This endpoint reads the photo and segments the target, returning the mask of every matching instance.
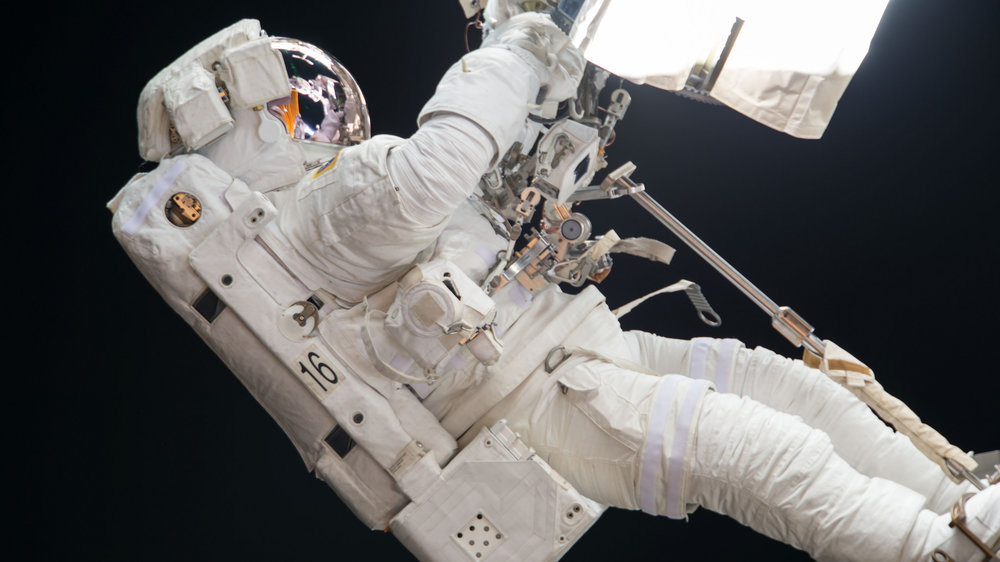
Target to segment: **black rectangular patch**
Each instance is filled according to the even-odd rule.
[[[355,446],[355,442],[339,425],[334,427],[332,431],[324,438],[325,442],[342,458]]]
[[[226,307],[226,306],[210,289],[206,289],[193,303],[193,308],[209,323],[213,322]]]
[[[315,295],[311,295],[306,301],[314,305],[317,310],[323,309],[324,302]]]

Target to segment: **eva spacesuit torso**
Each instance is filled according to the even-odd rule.
[[[465,300],[480,287],[510,241],[492,216],[493,212],[475,194],[460,200],[454,208],[441,210],[442,219],[431,224],[421,223],[406,210],[407,199],[388,172],[387,156],[404,141],[391,137],[375,137],[361,145],[344,149],[338,156],[302,180],[285,199],[278,221],[281,234],[321,275],[324,290],[338,297],[342,306],[356,308],[355,317],[396,297],[399,279],[415,264],[448,264],[471,282],[459,290]],[[576,296],[563,293],[553,283],[531,292],[519,283],[510,283],[488,298],[483,292],[479,299],[490,299],[489,326],[503,351],[495,357],[478,359],[466,346],[456,346],[424,362],[419,357],[435,351],[420,348],[438,345],[427,340],[405,341],[381,333],[387,329],[369,313],[361,326],[337,322],[345,342],[354,341],[356,369],[365,369],[384,361],[388,376],[410,384],[455,438],[540,366],[551,349],[561,344],[570,327],[579,325],[604,299],[593,287]],[[624,341],[611,332],[599,340],[603,349],[623,351]]]

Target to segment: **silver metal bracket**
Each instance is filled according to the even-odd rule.
[[[691,285],[685,289],[685,293],[697,312],[700,319],[708,326],[716,328],[721,326],[722,322],[721,318],[711,306],[702,292],[699,284],[691,283]]]
[[[1000,482],[1000,451],[991,451],[972,455],[972,458],[977,462],[978,466],[975,472],[969,470],[963,466],[949,459],[945,459],[945,463],[948,469],[953,475],[964,479],[980,490],[984,490],[990,485]],[[993,472],[990,471],[992,467]]]

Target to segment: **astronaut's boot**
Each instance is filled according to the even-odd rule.
[[[799,418],[772,409],[750,399],[722,393],[706,394],[696,423],[695,441],[684,484],[686,501],[726,514],[766,535],[804,550],[817,560],[926,562],[937,548],[950,548],[953,561],[981,560],[985,554],[958,531],[949,527],[950,515],[939,515],[924,508],[926,497],[904,486],[879,477],[871,478],[856,471],[835,453],[828,435],[803,423]],[[970,500],[966,507],[969,524],[986,541],[993,541],[1000,526],[1000,498],[995,491]]]
[[[936,562],[951,562],[1000,560],[997,553],[1000,542],[1000,486],[995,485],[975,494],[971,493],[957,501],[950,513],[935,516],[929,511],[922,512],[904,548],[902,560],[932,560]]]

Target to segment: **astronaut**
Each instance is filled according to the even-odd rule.
[[[293,279],[319,298],[293,309],[283,337],[294,340],[296,326],[323,330],[326,342],[334,341],[342,371],[414,395],[447,436],[430,435],[415,442],[443,467],[454,452],[440,453],[450,437],[459,450],[500,421],[583,496],[606,505],[682,519],[701,505],[825,560],[981,560],[1000,538],[1000,487],[994,486],[967,498],[971,486],[956,483],[852,395],[818,371],[763,349],[749,350],[736,340],[675,340],[641,332],[624,332],[593,285],[571,296],[553,282],[511,277],[493,285],[515,236],[502,209],[490,208],[477,185],[518,144],[531,140],[531,117],[575,95],[586,63],[549,18],[529,13],[489,20],[483,45],[453,64],[418,117],[419,130],[407,139],[370,135],[363,96],[345,68],[317,48],[291,40],[268,38],[269,55],[253,40],[253,57],[230,56],[219,66],[211,49],[187,55],[148,85],[139,110],[142,156],[162,163],[144,195],[120,195],[114,202],[117,235],[147,277],[179,311],[237,308],[238,297],[206,305],[203,297],[240,284],[222,276],[218,290],[174,289],[168,277],[180,275],[175,267],[156,269],[166,250],[153,242],[131,242],[140,230],[155,241],[152,214],[142,203],[161,197],[186,173],[193,184],[216,182],[233,213],[264,196],[278,212],[254,239]],[[310,467],[324,464],[297,433],[311,431],[305,391],[254,374],[243,381],[293,438]],[[157,113],[174,95],[160,87],[186,78],[209,75],[208,92],[224,83],[228,104],[217,125],[186,118],[181,108]],[[255,368],[237,352],[251,332],[269,345],[257,330],[213,336],[212,347],[238,372]],[[271,57],[283,57],[289,80],[251,83],[238,77],[241,60],[264,66]],[[182,198],[168,204],[174,226],[200,227],[196,217],[218,202]],[[182,249],[197,271],[210,269],[207,242]],[[415,503],[424,480],[396,478],[396,483]],[[333,73],[309,75],[294,62],[323,61]],[[964,509],[966,532],[951,523],[955,503]],[[242,36],[261,35],[253,22],[239,22]],[[260,274],[261,286],[287,282]],[[332,376],[327,383],[345,385],[351,376]],[[258,258],[241,249],[245,264]],[[267,291],[279,302],[281,288]],[[336,393],[321,396],[327,407]],[[225,49],[243,48],[232,40]]]

